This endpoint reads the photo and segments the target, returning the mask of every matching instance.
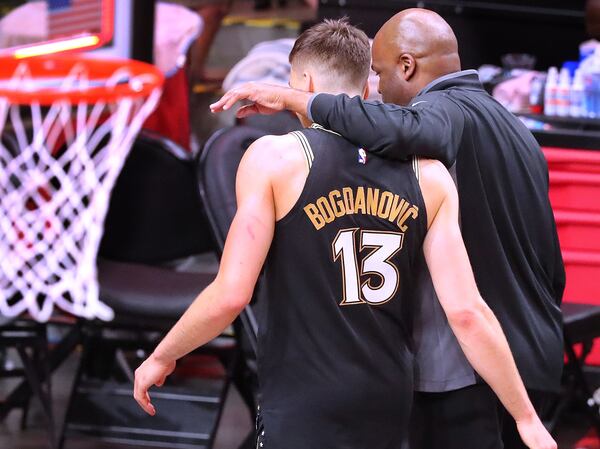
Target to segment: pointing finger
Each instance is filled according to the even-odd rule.
[[[223,106],[223,110],[227,110],[234,106],[234,104],[240,100],[247,98],[242,92],[236,91],[231,91]]]
[[[221,112],[223,109],[223,107],[227,100],[229,96],[229,92],[227,92],[216,102],[210,105],[210,108],[213,113],[216,112]]]

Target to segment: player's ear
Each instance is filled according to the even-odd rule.
[[[314,80],[312,76],[309,72],[304,72],[303,75],[303,81],[304,83],[303,90],[313,93],[315,92],[315,85]]]
[[[400,76],[406,81],[410,80],[414,74],[416,69],[416,61],[412,54],[404,53],[399,56],[398,62],[398,68]]]

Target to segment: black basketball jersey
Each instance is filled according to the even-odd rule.
[[[399,449],[407,429],[413,390],[413,368],[410,342],[411,272],[421,252],[427,222],[425,209],[417,178],[416,164],[385,160],[368,155],[335,133],[315,127],[293,133],[301,144],[311,168],[300,198],[290,212],[276,224],[274,237],[265,265],[265,289],[259,314],[259,375],[261,427],[257,447],[267,449]]]

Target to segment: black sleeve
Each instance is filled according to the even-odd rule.
[[[460,108],[443,93],[436,93],[435,97],[431,96],[416,103],[414,107],[408,107],[365,101],[358,96],[351,98],[346,95],[317,94],[309,105],[309,115],[313,121],[331,130],[339,133],[353,143],[369,151],[389,158],[405,160],[413,155],[439,160],[449,167],[454,164],[464,125],[464,117]]]

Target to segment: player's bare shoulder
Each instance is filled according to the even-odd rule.
[[[277,219],[283,218],[296,202],[303,189],[309,170],[306,157],[298,138],[291,134],[277,136],[264,136],[253,143],[249,148],[244,156],[238,172],[238,189],[244,188],[239,182],[248,183],[267,182],[271,185],[275,202]]]
[[[272,135],[264,136],[256,140],[247,150],[242,162],[243,165],[249,165],[256,169],[256,176],[261,174],[268,175],[275,180],[279,178],[285,179],[285,175],[303,168],[306,164],[302,149],[297,139],[290,134],[276,136]]]
[[[420,159],[418,164],[419,168],[419,182],[427,211],[428,223],[428,227],[431,225],[442,203],[449,200],[458,203],[458,198],[455,184],[449,172],[443,164],[439,160],[424,159]]]

